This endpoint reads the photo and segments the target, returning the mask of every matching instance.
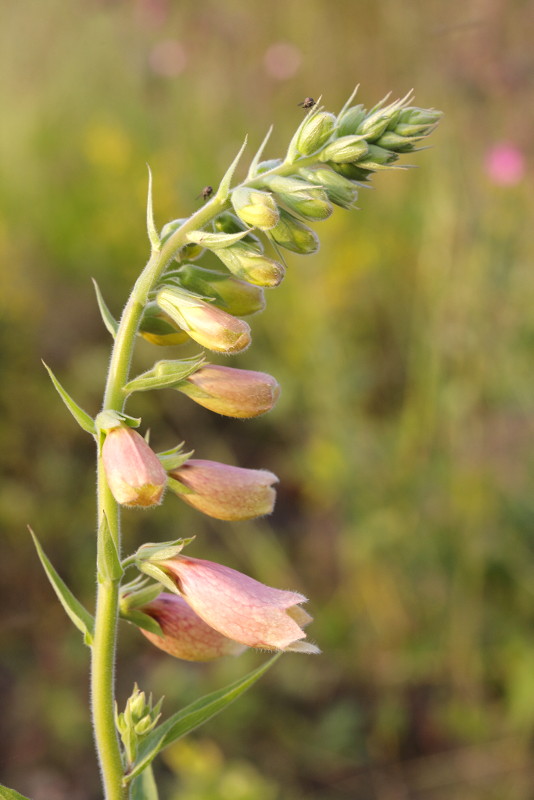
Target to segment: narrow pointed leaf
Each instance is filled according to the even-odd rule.
[[[120,613],[121,618],[129,622],[139,628],[163,637],[163,632],[158,622],[149,615],[137,610],[128,610],[130,611]]]
[[[347,111],[356,95],[359,89],[360,85],[361,84],[357,84],[355,88],[347,100],[339,113],[338,117],[341,117],[344,112]]]
[[[244,677],[224,688],[203,697],[192,703],[173,715],[151,732],[141,744],[138,759],[128,779],[141,773],[160,751],[213,717],[229,705],[255,683],[275,662],[282,655],[278,653],[261,666]]]
[[[150,167],[147,164],[149,177],[148,180],[147,207],[147,229],[148,235],[153,251],[159,252],[161,246],[161,242],[154,220],[153,212],[152,189],[152,175]]]
[[[188,241],[209,249],[214,250],[223,249],[246,237],[251,232],[247,229],[236,233],[214,233],[203,231],[192,231],[185,235]]]
[[[163,570],[148,561],[142,561],[137,564],[139,570],[163,585],[170,593],[179,594],[179,592],[175,585]]]
[[[133,782],[130,794],[130,800],[158,800],[158,792],[151,765],[149,765]]]
[[[1,800],[28,800],[30,799],[24,796],[18,792],[5,786],[0,784],[0,796]]]
[[[119,581],[123,574],[123,569],[121,565],[116,545],[111,533],[106,515],[103,513],[98,532],[98,547],[97,568],[98,580],[102,583],[110,581]]]
[[[97,283],[95,279],[92,279],[94,285],[97,301],[103,322],[104,322],[105,326],[114,339],[118,329],[118,323],[112,315],[104,299]]]
[[[43,364],[46,369],[55,388],[68,409],[83,430],[94,435],[96,431],[94,421],[85,411],[78,406],[72,398],[61,385],[47,364],[43,360]]]
[[[164,360],[157,362],[152,369],[139,375],[127,383],[123,388],[124,394],[130,394],[136,391],[143,391],[173,387],[185,379],[199,368],[203,363],[205,359],[204,354],[198,355],[179,360]]]
[[[258,165],[263,154],[264,149],[271,135],[273,130],[273,126],[271,125],[267,132],[265,137],[258,149],[250,165],[249,170],[247,176],[247,180],[253,179],[256,176],[257,172]]]
[[[43,550],[33,530],[29,528],[39,558],[49,580],[56,594],[67,614],[76,627],[83,633],[87,644],[91,644],[94,625],[94,619],[84,607],[76,598],[58,574]]]
[[[246,146],[247,145],[248,137],[246,136],[242,146],[234,160],[223,177],[216,194],[216,198],[219,200],[225,201],[228,197],[233,176],[236,168]]]

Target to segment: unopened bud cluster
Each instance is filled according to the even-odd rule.
[[[393,166],[401,154],[411,152],[435,128],[441,113],[409,106],[411,95],[389,104],[384,100],[369,111],[349,100],[338,116],[313,106],[294,134],[285,159],[260,160],[262,147],[250,167],[247,180],[232,190],[228,187],[235,163],[211,200],[207,196],[202,225],[194,231],[189,220],[177,219],[165,225],[155,243],[162,248],[177,243],[144,308],[138,332],[151,343],[161,346],[195,342],[212,353],[227,356],[242,352],[251,344],[251,327],[244,319],[265,307],[265,290],[279,285],[287,271],[282,250],[311,255],[319,249],[319,238],[310,225],[328,218],[336,205],[349,210],[355,204],[359,186],[377,170]],[[273,589],[224,566],[179,555],[183,543],[168,550],[144,550],[135,560],[139,570],[168,591],[131,595],[125,614],[158,648],[185,660],[210,660],[226,654],[237,654],[244,646],[317,653],[317,647],[302,641],[309,617],[302,609],[303,595]],[[277,477],[268,470],[247,469],[194,457],[180,446],[158,456],[143,437],[132,428],[132,419],[113,419],[101,429],[103,440],[101,454],[109,488],[119,504],[142,507],[160,504],[166,488],[184,502],[211,518],[230,521],[247,520],[273,512]],[[126,397],[137,391],[172,389],[208,410],[227,417],[254,418],[272,409],[281,391],[276,379],[265,373],[210,363],[204,353],[160,361],[122,387]],[[119,719],[121,734],[128,740],[127,749],[135,749],[135,738],[152,724],[153,712],[146,711],[144,695],[137,693]],[[196,263],[205,251],[213,257],[208,268]]]

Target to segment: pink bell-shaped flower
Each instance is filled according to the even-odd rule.
[[[205,364],[186,378],[177,388],[200,405],[222,415],[238,418],[251,418],[256,417],[270,410],[275,404],[280,394],[280,387],[276,379],[266,373],[210,364]]]
[[[279,479],[269,471],[242,468],[202,459],[189,459],[180,467],[169,472],[169,476],[184,487],[186,491],[182,492],[179,487],[171,482],[169,488],[177,493],[178,497],[205,514],[214,518],[224,520],[245,520],[269,514],[273,510],[276,494],[272,487]]]
[[[142,436],[130,427],[123,425],[108,430],[102,449],[102,456],[107,482],[116,501],[122,505],[130,506],[147,507],[160,504],[166,487],[167,475],[156,455]]]
[[[313,619],[300,607],[307,599],[301,594],[269,587],[231,568],[205,560],[179,556],[170,559],[159,561],[158,566],[163,569],[175,584],[182,598],[205,623],[220,634],[244,645],[261,649],[319,653],[319,649],[311,643],[300,641],[306,637],[302,628]]]
[[[158,622],[162,630],[162,636],[142,629],[142,632],[152,644],[173,656],[187,661],[210,661],[226,655],[238,655],[245,649],[244,645],[227,638],[205,623],[182,598],[174,594],[164,592],[140,610]]]

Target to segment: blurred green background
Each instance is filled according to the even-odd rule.
[[[146,161],[153,170],[157,222],[191,214],[203,185],[216,183],[248,132],[251,155],[272,122],[276,125],[266,157],[280,156],[303,114],[297,103],[310,93],[336,112],[359,81],[361,101],[370,107],[390,90],[396,98],[414,86],[418,105],[442,108],[446,115],[428,150],[404,159],[420,169],[380,173],[352,213],[340,210],[318,227],[322,248],[315,257],[288,256],[288,276],[253,323],[253,347],[231,364],[272,372],[284,387],[278,407],[263,419],[246,422],[219,419],[171,390],[134,399],[129,413],[142,415],[158,450],[185,438],[197,456],[276,471],[281,481],[275,514],[257,524],[212,522],[170,497],[158,513],[125,513],[125,549],[130,552],[143,541],[198,534],[190,553],[226,563],[272,585],[304,591],[315,619],[309,634],[324,650],[322,657],[285,656],[258,686],[230,710],[166,752],[158,767],[163,800],[521,800],[534,797],[534,514],[532,442],[534,323],[532,148],[533,19],[531,3],[518,1],[276,0],[266,2],[145,0],[85,2],[22,0],[4,3],[0,32],[2,85],[0,268],[1,424],[1,649],[0,780],[37,800],[97,800],[100,795],[88,718],[88,654],[52,594],[29,542],[26,525],[31,523],[61,574],[90,608],[94,600],[93,447],[62,407],[39,362],[43,357],[86,410],[98,411],[110,343],[94,302],[90,278],[96,278],[116,315],[148,253],[145,225]],[[183,664],[150,647],[134,629],[121,628],[118,692],[122,704],[136,679],[145,690],[164,695],[166,712],[247,672],[266,656],[255,652],[209,666]],[[136,371],[179,353],[140,343]]]

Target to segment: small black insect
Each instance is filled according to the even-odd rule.
[[[212,186],[208,185],[203,188],[201,192],[197,197],[198,200],[201,196],[203,200],[208,200],[211,196],[213,194],[213,190]]]
[[[311,97],[306,97],[303,101],[297,104],[298,105],[305,109],[309,109],[316,105],[316,101]]]

